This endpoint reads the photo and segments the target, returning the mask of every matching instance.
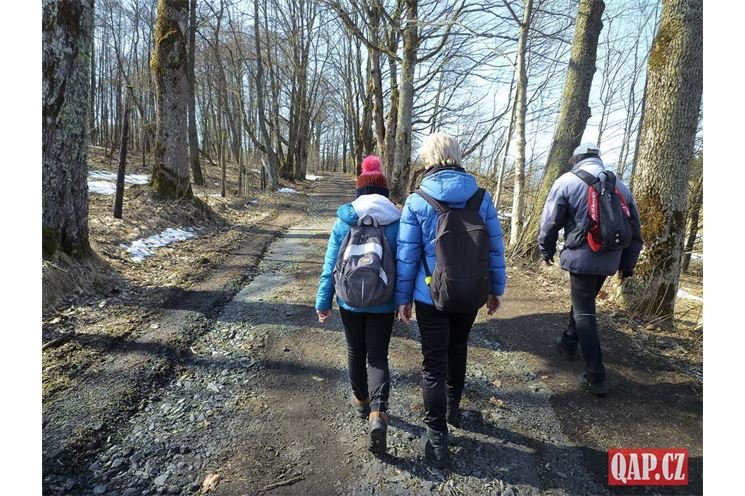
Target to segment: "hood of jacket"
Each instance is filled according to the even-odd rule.
[[[602,171],[606,170],[602,161],[598,158],[594,157],[590,157],[583,160],[579,162],[573,167],[572,172],[577,171],[581,169],[597,177]]]
[[[388,225],[399,221],[401,214],[400,210],[385,196],[378,194],[369,194],[367,195],[362,195],[352,202],[341,205],[337,211],[337,216],[343,221],[350,225],[356,225],[359,219],[369,215],[376,220],[380,225]]]
[[[478,186],[475,178],[466,172],[449,169],[446,169],[425,177],[421,183],[420,188],[435,199],[450,203],[461,203],[465,202],[476,193]]]

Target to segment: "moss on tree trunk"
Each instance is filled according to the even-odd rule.
[[[187,42],[189,7],[189,0],[159,0],[155,32],[155,46],[150,65],[156,84],[156,145],[154,151],[154,160],[152,182],[153,189],[159,197],[172,199],[191,198],[192,194],[189,173],[187,111],[190,92],[187,70]]]

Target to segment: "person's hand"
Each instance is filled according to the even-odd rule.
[[[331,316],[331,309],[327,309],[329,310],[317,310],[317,315],[320,323],[325,323]]]
[[[488,310],[487,313],[490,316],[494,314],[501,306],[502,296],[492,295],[494,294],[489,294],[488,296],[486,305]]]
[[[403,305],[399,305],[397,315],[398,315],[398,319],[408,325],[410,325],[410,320],[412,316],[412,306],[410,303]]]
[[[543,259],[546,266],[553,266],[554,264],[553,257],[544,257]]]

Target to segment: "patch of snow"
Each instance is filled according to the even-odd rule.
[[[295,189],[289,188],[281,188],[277,190],[280,193],[298,193]]]
[[[307,174],[306,176],[306,180],[314,181],[318,180],[323,179],[323,176],[318,176],[310,174]]]
[[[128,252],[132,260],[136,262],[141,262],[146,258],[154,254],[154,249],[165,246],[174,242],[181,241],[192,238],[196,236],[194,229],[188,228],[183,229],[179,228],[168,228],[160,233],[146,238],[133,241],[130,245],[123,244],[119,245]]]
[[[498,218],[503,219],[511,219],[512,215],[512,212],[510,211],[508,212],[498,212]]]
[[[679,288],[678,292],[677,293],[677,297],[683,299],[687,299],[702,302],[704,301],[702,297],[697,296],[689,292],[682,288]]]
[[[104,195],[115,195],[116,184],[109,181],[101,181],[93,180],[95,181],[88,180],[88,187],[89,193],[99,194]]]
[[[703,258],[703,253],[691,253],[691,259],[694,260],[702,260]]]
[[[89,192],[97,194],[108,195],[112,195],[115,193],[117,174],[112,172],[104,171],[94,170],[88,172],[88,184]],[[143,185],[149,183],[149,176],[144,174],[125,174],[125,186],[134,184]]]
[[[220,193],[213,193],[208,195],[210,196],[208,197],[217,198],[222,198],[222,194]]]

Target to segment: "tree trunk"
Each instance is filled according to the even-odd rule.
[[[552,185],[559,177],[570,169],[569,161],[575,148],[579,145],[591,112],[588,103],[593,77],[596,70],[596,57],[599,36],[603,26],[602,16],[605,6],[602,0],[582,0],[579,6],[571,56],[565,81],[559,119],[547,160],[545,173],[523,238],[525,241],[524,252],[537,257],[537,246],[536,241],[540,228],[540,217],[542,209]],[[517,216],[513,210],[513,223]]]
[[[86,114],[89,100],[90,82],[89,76],[93,26],[93,0],[48,0],[43,3],[42,32],[42,151],[43,159],[42,188],[42,248],[44,257],[49,257],[59,250],[79,258],[89,254],[86,130]]]
[[[376,148],[377,153],[382,156],[385,152],[385,130],[383,100],[383,92],[380,56],[380,52],[376,50],[369,50],[368,55],[371,61],[371,66],[372,92],[374,104],[373,110],[375,126]],[[378,47],[379,40],[381,15],[379,3],[374,1],[374,5],[369,9],[371,43]]]
[[[383,157],[383,161],[385,165],[385,173],[388,184],[392,184],[395,153],[395,141],[396,129],[398,118],[399,95],[398,88],[397,65],[396,59],[388,56],[389,68],[390,98],[388,115],[386,119],[385,134],[385,148]],[[387,40],[389,49],[395,50],[398,43],[398,32],[393,27],[389,27]]]
[[[129,136],[129,121],[132,93],[132,88],[127,86],[127,92],[125,100],[125,106],[122,127],[122,131],[117,176],[114,207],[113,214],[114,218],[122,219],[123,199],[124,192],[127,152],[127,147]]]
[[[525,64],[530,20],[533,2],[532,0],[526,0],[524,8],[524,16],[520,26],[520,32],[518,41],[517,82],[516,115],[516,129],[517,133],[515,173],[513,195],[513,202],[509,246],[514,250],[521,238],[522,230],[522,216],[524,208],[524,198],[525,170],[526,124],[527,100],[526,96],[528,80]]]
[[[403,32],[403,57],[401,72],[398,118],[396,129],[394,159],[392,175],[391,195],[397,202],[404,199],[406,183],[411,160],[411,147],[412,115],[414,92],[414,80],[418,45],[419,41],[417,26],[417,0],[406,0],[406,22]]]
[[[194,183],[198,185],[204,185],[204,179],[199,158],[199,146],[196,122],[195,81],[195,56],[196,46],[195,42],[196,32],[196,20],[197,0],[190,0],[189,44],[188,61],[189,93],[189,106],[188,110],[189,126],[188,132],[189,150],[189,156]]]
[[[652,315],[670,317],[674,312],[685,229],[687,206],[687,184],[692,162],[702,93],[703,76],[702,67],[702,23],[703,9],[702,0],[664,0],[660,25],[649,56],[647,76],[647,91],[643,124],[634,174],[635,197],[639,209],[645,246],[636,269],[634,278],[624,288],[623,296],[629,306]]]
[[[694,248],[698,233],[699,228],[700,214],[702,206],[703,194],[703,175],[701,175],[697,181],[693,192],[688,225],[688,233],[687,240],[685,245],[682,263],[682,272],[688,272],[692,252]]]
[[[268,158],[268,164],[264,167],[267,177],[267,184],[270,190],[275,191],[278,183],[277,174],[277,156],[269,133],[266,124],[266,110],[264,96],[265,86],[261,50],[259,22],[259,10],[258,6],[259,0],[254,0],[254,35],[256,47],[256,89],[257,107],[259,126]]]
[[[189,0],[159,0],[155,34],[155,47],[151,63],[151,67],[156,83],[156,100],[157,104],[156,125],[156,140],[154,153],[153,188],[160,197],[173,199],[192,198],[192,191],[190,181],[187,137],[188,133],[187,114],[189,95],[189,85],[187,73],[187,52],[186,47],[189,13]]]

